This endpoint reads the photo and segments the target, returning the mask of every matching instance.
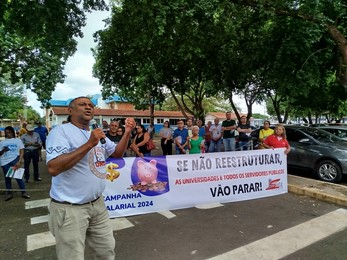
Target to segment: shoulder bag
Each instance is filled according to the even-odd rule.
[[[147,150],[150,151],[154,149],[155,149],[156,146],[155,145],[152,139],[149,139],[146,145]]]

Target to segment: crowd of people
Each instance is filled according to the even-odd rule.
[[[240,151],[253,149],[254,146],[253,141],[251,136],[252,128],[246,116],[241,116],[238,123],[233,119],[231,117],[231,112],[226,112],[226,119],[221,123],[219,118],[215,118],[213,124],[210,120],[203,127],[202,121],[198,119],[194,124],[192,119],[188,119],[185,126],[184,120],[178,120],[176,129],[172,130],[168,121],[165,121],[163,127],[160,129],[159,136],[161,140],[160,143],[163,155],[171,155],[173,150],[174,150],[175,154],[183,154],[210,153],[226,151]],[[281,125],[276,126],[275,131],[270,128],[270,121],[264,121],[264,125],[259,132],[259,142],[256,149],[275,148],[283,147],[286,148],[286,154],[290,151],[289,143],[286,141],[285,128]],[[269,140],[282,140],[274,144],[270,143],[268,146],[265,141],[270,135],[274,135]],[[174,144],[174,149],[171,145]],[[279,133],[281,128],[282,132]]]
[[[34,181],[42,181],[39,174],[38,163],[41,157],[41,148],[45,149],[47,140],[46,161],[48,172],[52,177],[50,193],[49,216],[48,220],[49,228],[56,241],[56,250],[58,259],[67,259],[72,258],[83,259],[86,245],[91,248],[95,258],[106,259],[115,259],[115,242],[112,228],[102,195],[107,181],[98,170],[104,166],[100,163],[99,158],[107,159],[108,157],[121,158],[126,156],[128,151],[139,157],[151,156],[155,128],[152,123],[147,129],[141,124],[136,123],[133,118],[128,118],[123,122],[113,120],[109,123],[104,120],[100,128],[89,127],[94,115],[94,105],[88,97],[79,97],[71,100],[68,108],[69,116],[65,122],[57,126],[48,134],[48,130],[37,122],[37,128],[24,124],[17,137],[13,127],[5,127],[5,140],[0,142],[0,163],[4,174],[7,193],[5,200],[13,199],[12,188],[12,178],[5,176],[11,167],[14,171],[21,167],[24,159],[24,179],[16,179],[23,198],[30,198],[25,189],[25,182],[29,182],[30,176],[29,167],[32,160]],[[160,138],[160,144],[164,155],[171,155],[174,148],[176,154],[192,154],[221,152],[222,143],[225,151],[246,150],[250,149],[250,135],[252,130],[246,117],[242,116],[238,124],[231,117],[231,112],[226,112],[226,119],[220,124],[218,117],[214,121],[214,125],[210,121],[204,126],[201,120],[196,120],[195,125],[192,119],[188,119],[185,126],[184,120],[178,120],[176,130],[171,129],[169,121],[165,121],[158,134]],[[271,149],[285,147],[286,154],[291,150],[286,138],[285,129],[282,125],[277,125],[273,132],[269,127],[269,122],[265,120],[263,129],[259,133],[262,148],[267,148]]]
[[[215,118],[213,123],[209,120],[205,126],[199,118],[195,122],[191,119],[177,121],[177,127],[174,131],[170,125],[170,121],[165,121],[158,134],[160,141],[160,145],[163,155],[180,154],[186,154],[209,153],[225,151],[248,150],[253,148],[251,136],[252,129],[246,117],[242,115],[238,124],[231,116],[231,112],[226,112],[226,119],[220,123],[219,118]],[[5,200],[7,201],[13,198],[11,178],[5,176],[11,167],[15,169],[22,167],[24,169],[23,180],[16,179],[23,198],[30,198],[25,189],[25,183],[28,183],[30,179],[30,165],[32,164],[34,181],[41,181],[38,164],[42,157],[42,149],[46,149],[46,139],[48,135],[48,129],[41,122],[37,122],[35,129],[32,125],[23,124],[21,129],[16,134],[13,128],[9,126],[5,128],[5,139],[0,144],[0,162],[5,179],[6,193]],[[125,157],[129,156],[144,157],[151,156],[152,148],[148,144],[154,140],[155,128],[152,123],[146,128],[141,124],[137,123],[133,129],[122,156]],[[269,121],[264,121],[263,127],[259,132],[259,142],[256,149],[276,148],[281,147],[286,148],[286,153],[290,152],[290,147],[286,139],[285,128],[280,125],[276,126],[275,130],[271,129]],[[120,142],[125,133],[125,125],[123,121],[111,120],[109,123],[103,119],[101,128],[106,137],[116,144]],[[72,123],[69,121],[64,123]]]
[[[276,135],[276,131],[270,128],[270,122],[266,120],[259,132],[259,143],[254,145],[251,135],[253,129],[248,121],[246,116],[241,116],[239,123],[232,119],[232,112],[226,112],[226,119],[221,122],[219,118],[214,118],[213,123],[209,120],[204,126],[202,120],[198,119],[194,122],[190,117],[186,120],[181,119],[177,121],[177,128],[173,129],[170,125],[169,121],[164,122],[158,133],[160,140],[159,145],[162,151],[162,155],[183,154],[210,153],[226,151],[240,151],[254,149],[255,146],[259,149],[272,148],[277,148],[279,144],[268,146],[263,142],[271,135]],[[151,149],[148,148],[148,142],[154,138],[155,128],[151,123],[147,128],[143,125],[138,123],[133,131],[127,148],[128,152],[124,152],[124,156],[132,155],[138,157],[146,157],[151,156]],[[121,121],[111,121],[108,125],[107,121],[103,121],[103,129],[106,134],[113,142],[117,143],[120,139],[124,131],[123,125]],[[280,138],[286,139],[284,126],[282,126],[284,132]],[[287,143],[284,147],[290,147]]]
[[[32,175],[34,181],[42,181],[39,170],[39,162],[43,160],[42,151],[46,149],[46,140],[49,133],[48,129],[40,122],[35,122],[36,127],[27,123],[23,123],[21,128],[16,132],[12,126],[7,126],[4,131],[5,135],[5,139],[0,142],[0,163],[5,181],[5,186],[6,190],[5,201],[10,201],[13,197],[12,180],[16,181],[24,199],[29,199],[30,195],[26,192],[25,183],[29,183]],[[151,155],[151,151],[147,147],[148,140],[153,138],[155,131],[154,125],[150,125],[147,129],[141,124],[137,124],[132,131],[131,136],[122,155],[124,157],[128,156],[127,152],[136,156],[147,157]],[[125,123],[113,119],[109,124],[106,120],[103,120],[100,127],[108,139],[117,144],[121,141],[125,133]],[[22,179],[13,178],[13,176],[9,177],[8,173],[10,168],[14,171],[18,169],[24,169]],[[171,132],[167,134],[167,154],[171,154],[172,146]],[[71,124],[71,115],[62,124]],[[170,127],[168,130],[172,131]]]

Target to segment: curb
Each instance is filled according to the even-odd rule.
[[[307,186],[307,178],[306,180],[306,185],[304,180],[302,185],[291,184],[289,179],[288,182],[288,192],[299,195],[303,195],[323,201],[346,207],[347,207],[347,196],[339,192],[339,190],[347,191],[347,187],[340,185],[329,183],[318,181],[313,181],[317,184],[313,185]],[[298,180],[306,178],[302,178],[294,176],[290,176],[290,178],[294,178]],[[336,195],[332,195],[331,190],[333,190]],[[328,192],[324,187],[329,187],[326,189],[330,189]],[[320,190],[319,186],[324,186]]]

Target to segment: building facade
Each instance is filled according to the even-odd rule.
[[[109,97],[107,100],[103,100],[101,95],[97,94],[90,98],[96,108],[94,118],[100,126],[103,119],[109,123],[112,120],[124,120],[125,118],[132,117],[139,123],[147,127],[150,123],[150,110],[135,110],[133,105],[123,100],[118,96]],[[46,125],[48,128],[52,128],[66,120],[69,114],[68,111],[68,105],[73,98],[66,100],[50,100],[51,107],[47,108],[45,113],[46,121]],[[154,111],[154,121],[155,131],[158,133],[165,121],[169,121],[172,126],[176,126],[179,119],[185,119],[181,111]]]

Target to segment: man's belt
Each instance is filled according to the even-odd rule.
[[[97,201],[100,197],[97,198],[91,201],[84,203],[80,204],[72,203],[65,201],[59,201],[52,198],[51,199],[52,202],[60,204],[71,205],[81,206],[83,205],[92,204]]]

